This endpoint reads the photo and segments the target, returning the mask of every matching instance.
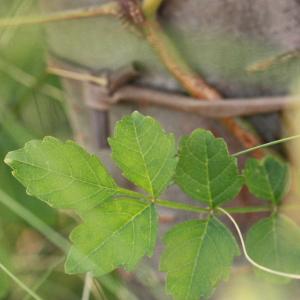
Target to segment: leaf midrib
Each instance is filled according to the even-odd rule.
[[[209,164],[208,151],[207,138],[205,137],[204,147],[205,149],[205,156],[206,158],[205,163],[205,167],[207,179],[208,197],[209,203],[212,208],[213,204],[213,200],[212,197],[211,184],[210,179]]]
[[[151,196],[155,197],[154,196],[154,192],[151,179],[150,176],[148,168],[148,165],[146,163],[143,151],[142,150],[139,139],[137,132],[137,128],[135,120],[133,120],[133,124],[134,132],[136,140],[138,146],[139,152],[141,156],[144,167],[145,168],[146,178],[148,182],[149,188],[150,186]]]
[[[276,200],[275,195],[273,191],[273,188],[270,181],[270,178],[265,166],[263,166],[263,169],[267,183],[271,198],[271,201],[274,203],[276,203]]]
[[[208,225],[208,224],[210,221],[210,219],[209,219],[205,221],[205,226],[202,237],[199,244],[193,267],[191,274],[189,287],[188,288],[184,299],[188,300],[191,291],[192,283],[194,279],[195,273],[198,263],[198,259],[200,255],[200,252],[202,248],[203,242],[207,233]]]
[[[59,175],[63,177],[70,178],[70,179],[78,181],[82,183],[97,187],[100,188],[98,187],[105,189],[114,191],[118,190],[114,187],[115,188],[105,186],[98,183],[94,183],[89,181],[83,180],[77,177],[64,173],[60,172],[56,170],[51,169],[42,167],[42,166],[19,160],[15,160],[18,161],[20,163],[36,168],[46,171],[51,172],[55,174]]]
[[[279,247],[277,238],[276,233],[276,221],[274,217],[271,218],[272,226],[272,231],[273,241],[275,252],[276,267],[280,269],[282,268],[281,263],[279,259],[280,255],[279,254]]]
[[[137,213],[133,215],[130,219],[121,226],[110,235],[101,242],[101,244],[91,251],[85,255],[85,257],[78,262],[77,263],[75,266],[77,268],[82,262],[83,261],[87,259],[96,252],[98,251],[107,244],[107,242],[111,239],[117,234],[121,232],[132,222],[134,222],[134,218],[135,219],[143,213],[146,209],[151,208],[151,204],[150,204],[146,206],[141,210]]]

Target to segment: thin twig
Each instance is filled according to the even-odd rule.
[[[292,105],[297,104],[299,98],[286,96],[278,97],[268,97],[237,99],[226,99],[226,101],[214,101],[210,102],[206,101],[199,101],[199,99],[168,92],[163,92],[148,88],[132,85],[128,85],[122,86],[133,78],[137,76],[137,72],[131,67],[123,68],[109,76],[98,76],[88,73],[83,73],[55,67],[49,67],[47,72],[62,77],[85,82],[91,82],[107,88],[110,95],[107,95],[107,105],[125,101],[134,102],[138,104],[145,105],[150,104],[160,106],[179,111],[194,113],[204,117],[220,118],[225,117],[233,117],[248,116],[256,114],[275,112],[286,109]],[[98,110],[102,110],[103,104],[93,98],[87,100],[87,105],[92,108]]]
[[[50,23],[61,21],[71,20],[101,16],[110,16],[117,17],[120,15],[119,6],[116,2],[112,2],[99,6],[93,6],[89,7],[63,11],[45,15],[26,17],[10,19],[0,19],[0,28],[21,26],[28,25],[34,25]]]
[[[185,89],[192,96],[201,100],[206,100],[213,101],[222,99],[221,94],[207,83],[201,76],[193,71],[178,51],[173,43],[164,31],[158,22],[153,18],[143,19],[140,17],[139,19],[144,21],[139,22],[136,26],[142,26],[144,34],[146,39],[158,55],[158,56],[169,71]],[[244,128],[240,121],[230,118],[223,118],[221,121],[244,146],[248,148],[261,144],[258,137]],[[259,149],[252,154],[257,157],[261,157],[265,154]],[[135,11],[135,15],[137,14],[138,6]],[[143,14],[141,10],[139,14]]]
[[[131,17],[134,25],[142,25],[142,28],[149,43],[156,51],[164,64],[170,72],[182,85],[190,94],[196,98],[210,100],[219,100],[223,98],[218,92],[207,84],[201,77],[192,70],[181,56],[174,45],[165,33],[153,16],[162,1],[155,1],[156,4],[153,8],[152,13],[148,19],[144,19],[143,13],[139,7],[133,7],[129,5],[132,13]],[[112,2],[98,7],[91,7],[69,11],[60,12],[49,15],[27,18],[11,20],[0,20],[0,27],[27,25],[49,23],[53,22],[105,15],[109,15],[119,17],[122,13],[126,15],[126,12],[121,12],[119,3]],[[222,122],[241,142],[246,148],[260,144],[260,140],[256,136],[245,129],[240,122],[230,118],[223,118]],[[263,156],[262,151],[255,152],[257,156]],[[136,0],[130,4],[138,4]]]
[[[108,84],[108,80],[105,76],[101,77],[102,76],[94,76],[89,73],[83,73],[75,72],[64,69],[53,67],[48,67],[47,70],[48,73],[62,77],[80,81],[93,83],[106,87]]]
[[[163,63],[169,71],[187,91],[190,95],[196,98],[203,100],[217,100],[221,98],[221,96],[215,89],[211,87],[201,78],[199,74],[195,73],[185,61],[184,59],[178,51],[174,44],[170,39],[164,32],[158,21],[152,20],[145,23],[144,28],[145,36],[147,40],[156,52]]]
[[[248,72],[254,72],[265,71],[273,67],[273,66],[283,64],[289,62],[294,59],[299,59],[300,57],[300,49],[296,49],[291,51],[277,55],[265,60],[263,60],[254,64],[250,65],[247,69]]]
[[[144,32],[145,36],[149,43],[156,51],[164,64],[170,72],[182,85],[190,94],[196,98],[210,100],[217,100],[223,98],[220,94],[206,83],[202,78],[191,69],[179,53],[173,43],[164,32],[159,23],[153,17],[153,13],[155,13],[162,1],[155,1],[156,5],[153,7],[152,16],[147,19],[144,18],[143,13],[139,7],[133,7],[134,4],[138,4],[137,0],[132,2],[128,6],[131,20],[140,30],[139,25],[141,25]],[[104,15],[111,15],[117,17],[121,15],[126,15],[125,11],[121,12],[119,9],[127,6],[120,7],[119,3],[114,2],[98,7],[92,7],[64,12],[56,13],[51,15],[22,19],[15,19],[13,23],[9,20],[4,20],[0,21],[0,27],[15,26],[34,24],[40,24],[65,20],[83,18]],[[222,122],[241,142],[247,148],[252,147],[260,143],[259,139],[254,135],[248,131],[236,120],[228,118],[223,118]],[[258,151],[256,156],[262,156],[262,152]]]
[[[269,97],[242,99],[227,99],[224,101],[216,102],[200,101],[197,99],[173,93],[162,92],[147,88],[132,85],[128,85],[119,89],[111,98],[112,103],[125,101],[134,102],[138,104],[145,105],[149,104],[164,107],[178,111],[182,111],[197,114],[204,117],[220,118],[225,117],[247,116],[257,114],[274,112],[286,109],[293,104],[297,104],[299,98],[295,97]],[[97,109],[98,102],[90,100],[88,103],[92,108]]]

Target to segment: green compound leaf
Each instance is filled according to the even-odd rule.
[[[189,136],[182,139],[180,146],[179,157],[179,161],[177,166],[175,180],[185,193],[191,197],[206,203],[212,207],[229,200],[232,200],[239,192],[243,183],[243,178],[239,175],[236,158],[229,155],[227,147],[223,139],[216,138],[207,130],[197,129]]]
[[[118,122],[115,128],[114,137],[109,139],[109,143],[112,149],[112,155],[114,160],[123,172],[123,175],[138,186],[142,188],[155,198],[161,194],[170,182],[175,172],[176,165],[177,161],[175,156],[176,152],[175,140],[173,134],[166,134],[162,129],[157,121],[150,117],[146,117],[136,111],[129,116],[124,117],[121,121]]]
[[[10,152],[6,156],[5,161],[13,170],[13,174],[27,189],[28,194],[32,195],[46,202],[51,206],[58,208],[73,208],[79,210],[84,210],[93,207],[111,197],[117,193],[117,187],[113,179],[108,173],[105,168],[96,156],[89,154],[75,143],[70,141],[63,143],[52,137],[47,137],[42,140],[34,140],[27,143],[24,148]]]
[[[281,201],[287,190],[289,179],[289,172],[288,165],[271,156],[269,156],[263,160],[249,159],[246,163],[244,171],[244,175],[246,180],[246,184],[251,192],[257,197],[263,199],[272,201],[275,204],[279,204]]]
[[[277,271],[300,274],[300,228],[295,223],[285,216],[279,215],[275,215],[264,219],[256,223],[249,231],[246,238],[246,246],[249,256],[254,260],[261,265]],[[270,278],[270,276],[279,278],[275,275],[270,275],[259,269],[259,273],[261,273]]]
[[[153,204],[131,199],[116,199],[111,201],[107,201],[96,208],[82,215],[83,223],[72,231],[70,238],[74,245],[70,251],[67,259],[65,268],[67,273],[79,273],[92,271],[94,275],[99,276],[110,272],[118,267],[123,266],[127,270],[131,270],[139,261],[145,255],[151,256],[156,242],[157,228],[157,217],[156,210]]]
[[[226,279],[229,275],[230,269],[234,256],[239,255],[239,249],[233,236],[226,226],[214,217],[207,220],[193,220],[177,225],[166,234],[164,241],[166,248],[161,259],[161,270],[167,273],[167,280],[166,287],[168,292],[177,300],[197,300],[201,297],[209,297],[220,280]]]

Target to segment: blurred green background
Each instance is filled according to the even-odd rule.
[[[0,28],[0,262],[27,285],[45,299],[65,300],[70,299],[81,299],[84,285],[84,276],[71,276],[64,274],[63,262],[65,254],[60,248],[65,241],[60,237],[66,238],[76,223],[74,216],[66,214],[58,214],[56,210],[27,195],[24,189],[13,177],[10,170],[3,162],[6,153],[23,146],[26,141],[50,135],[63,139],[73,138],[64,105],[64,94],[58,78],[46,73],[47,45],[44,32],[42,26],[26,26],[24,27],[14,27]],[[161,286],[151,269],[146,266],[137,276],[140,280],[132,285],[138,285],[134,292],[120,280],[120,276],[116,273],[101,278],[95,283],[90,299],[141,299],[136,294],[138,289],[151,286],[155,286],[156,293],[162,295]],[[0,0],[0,17],[13,19],[26,15],[36,15],[38,11],[37,7],[38,1],[32,0]],[[0,299],[19,300],[33,299],[0,270]],[[47,234],[51,235],[51,228],[61,235],[58,240],[54,235],[55,243],[51,243]],[[37,228],[42,228],[46,234],[41,234]]]
[[[51,289],[50,299],[63,299],[60,294],[64,295],[65,299],[77,299],[76,282],[72,283],[74,290],[65,288],[61,281],[67,281],[71,279],[63,275],[61,264],[57,266],[63,254],[27,223],[22,216],[28,211],[39,217],[44,222],[55,229],[64,221],[59,219],[56,212],[44,204],[26,195],[25,191],[11,175],[10,171],[3,162],[3,158],[8,151],[18,148],[31,138],[39,138],[45,135],[53,135],[61,137],[70,137],[71,133],[68,124],[63,105],[63,95],[59,82],[56,78],[49,76],[45,73],[45,55],[46,45],[41,28],[37,26],[32,27],[0,28],[0,183],[1,194],[0,199],[0,237],[1,241],[0,252],[0,261],[30,286],[34,286],[46,274],[48,269],[56,268],[41,288],[47,293]],[[36,1],[29,0],[23,1],[0,0],[0,14],[2,18],[14,18],[21,15],[36,13]],[[0,277],[0,299],[29,299],[28,295],[19,289],[1,272]],[[6,198],[11,204],[15,202],[21,204],[24,208],[20,215],[2,203]],[[67,219],[65,224],[72,224]]]
[[[17,276],[30,287],[35,290],[45,299],[81,299],[84,280],[84,276],[73,276],[65,275],[63,269],[63,259],[65,254],[36,229],[39,225],[35,217],[42,221],[47,231],[48,226],[66,237],[76,222],[73,216],[68,214],[61,214],[26,194],[24,188],[10,175],[10,170],[3,162],[4,157],[9,151],[23,146],[26,141],[42,137],[46,135],[52,135],[63,139],[72,138],[72,134],[64,106],[64,94],[58,78],[50,75],[46,71],[47,42],[43,28],[39,26],[27,26],[25,27],[14,27],[0,28],[0,262],[6,266]],[[91,299],[124,299],[134,300],[143,298],[138,291],[145,289],[150,290],[151,299],[164,299],[163,287],[153,270],[143,264],[135,274],[133,282],[130,286],[122,282],[117,273],[99,279],[95,285],[96,289],[92,294]],[[216,295],[216,299],[277,299],[286,299],[287,295],[294,295],[296,283],[290,283],[291,293],[287,292],[289,287],[280,285],[275,287],[271,284],[266,285],[262,284],[260,279],[253,279],[247,280],[249,273],[249,268],[236,270],[237,275],[221,287]],[[37,0],[0,0],[0,17],[12,19],[24,15],[37,14]],[[27,300],[31,298],[0,271],[0,299],[19,300]],[[223,62],[227,60],[222,56]]]

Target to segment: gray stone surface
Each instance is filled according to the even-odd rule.
[[[187,61],[226,97],[250,97],[264,95],[275,95],[288,93],[295,79],[299,77],[300,63],[294,62],[274,68],[269,71],[259,74],[248,74],[245,70],[248,65],[277,53],[300,47],[300,3],[296,0],[200,0],[165,0],[160,12],[160,20],[178,48]],[[94,70],[109,69],[113,70],[131,63],[136,63],[143,67],[143,75],[139,81],[149,86],[166,89],[181,90],[176,82],[161,65],[156,56],[144,40],[131,32],[118,20],[107,17],[100,17],[81,20],[77,20],[48,25],[47,32],[50,48],[53,53],[66,59]],[[250,119],[258,131],[266,141],[278,138],[280,134],[280,127],[278,115],[274,114],[270,116],[258,116]],[[110,1],[84,0],[80,1],[64,0],[40,1],[43,10],[48,12],[103,4]]]

